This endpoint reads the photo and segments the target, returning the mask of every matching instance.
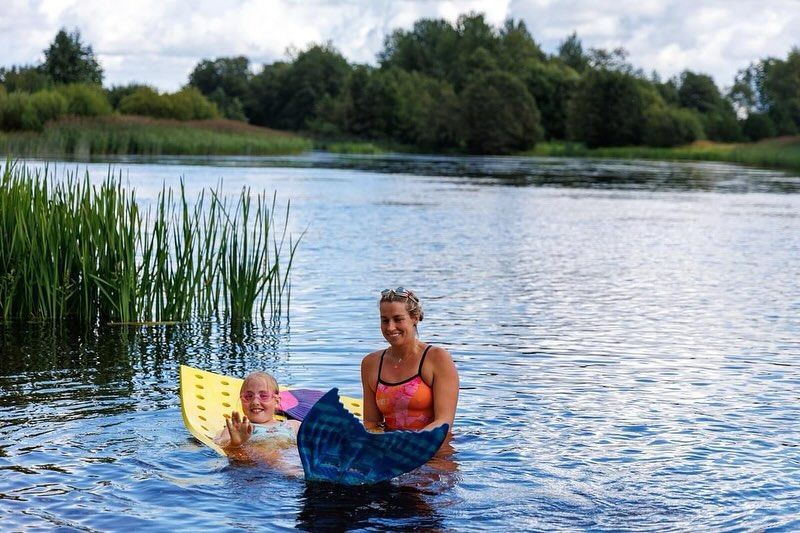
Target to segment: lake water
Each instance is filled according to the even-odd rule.
[[[122,158],[111,165],[147,203],[164,182],[176,186],[182,177],[191,192],[221,183],[232,196],[244,186],[278,193],[279,203],[291,199],[290,230],[296,236],[306,229],[293,267],[290,317],[278,326],[232,327],[217,323],[75,331],[70,325],[0,324],[0,528],[4,530],[359,530],[735,530],[800,530],[800,176],[712,163],[668,163],[516,158],[352,157],[312,154],[286,158]],[[362,355],[383,345],[376,311],[379,290],[400,285],[416,289],[426,309],[420,338],[452,351],[462,382],[452,455],[380,487],[356,489],[320,487],[255,466],[232,463],[194,441],[183,426],[177,393],[179,363],[239,376],[257,368],[271,371],[284,383],[319,388],[338,386],[344,394],[360,396],[359,365]],[[78,169],[101,181],[110,163],[59,163],[54,170]]]

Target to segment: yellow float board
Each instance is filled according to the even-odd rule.
[[[180,392],[182,416],[186,427],[195,438],[221,455],[226,455],[223,449],[214,443],[214,439],[225,426],[225,416],[234,411],[242,412],[239,392],[243,379],[226,376],[184,365],[180,366]],[[343,396],[339,398],[344,406],[358,418],[362,418],[362,405],[360,399]],[[281,386],[281,390],[291,390],[290,387]]]

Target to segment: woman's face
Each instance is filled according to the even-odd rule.
[[[380,312],[381,330],[384,337],[392,346],[399,346],[409,342],[416,342],[416,320],[410,316],[406,308],[405,302],[382,302],[380,305]]]
[[[265,423],[273,420],[275,412],[277,406],[278,396],[277,392],[272,390],[266,380],[258,377],[254,377],[246,379],[242,387],[240,393],[240,397],[244,414],[252,423]]]

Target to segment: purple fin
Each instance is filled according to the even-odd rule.
[[[280,411],[288,417],[300,421],[302,421],[316,402],[325,394],[323,391],[308,389],[293,389],[280,392],[281,406]]]

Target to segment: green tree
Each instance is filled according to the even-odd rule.
[[[52,44],[44,51],[45,59],[41,70],[55,82],[60,84],[83,83],[102,84],[103,72],[90,45],[82,43],[79,31],[75,29],[71,34],[62,28],[57,34]]]
[[[766,73],[764,83],[764,88],[770,107],[769,113],[778,130],[778,134],[785,135],[793,135],[800,132],[800,48],[793,48],[785,60],[774,61]]]
[[[641,143],[645,120],[644,115],[646,108],[661,101],[659,95],[652,86],[628,73],[611,70],[590,70],[583,75],[569,104],[567,120],[568,136],[574,140],[583,141],[588,147],[637,145]]]
[[[743,134],[751,141],[758,141],[765,138],[773,137],[777,135],[777,129],[770,116],[766,113],[751,112],[743,122],[742,127]]]
[[[31,93],[48,88],[52,85],[52,81],[48,75],[42,71],[41,67],[33,66],[13,66],[8,69],[4,68],[0,68],[0,81],[5,87],[8,92],[22,91]]]
[[[680,98],[678,92],[678,81],[674,78],[664,82],[654,81],[655,86],[664,101],[669,105],[677,107],[680,106]]]
[[[695,73],[687,70],[681,74],[678,89],[678,96],[680,105],[686,108],[693,109],[701,113],[706,113],[715,111],[722,107],[723,103],[722,95],[711,77],[707,75]]]
[[[566,121],[568,105],[580,78],[575,70],[558,61],[545,62],[531,61],[528,65],[523,74],[522,78],[528,90],[535,100],[541,115],[541,122],[545,133],[545,137],[549,139],[566,139]]]
[[[245,120],[245,103],[250,101],[251,82],[253,75],[249,67],[249,60],[243,56],[223,57],[213,60],[202,60],[189,75],[189,85],[197,88],[204,95],[214,102],[225,117],[240,120]]]
[[[252,77],[250,89],[250,95],[244,103],[245,113],[251,123],[263,126],[277,127],[282,104],[281,93],[285,78],[293,66],[289,63],[280,61],[264,66],[260,72]]]
[[[581,41],[578,37],[576,32],[574,32],[564,40],[559,46],[557,56],[561,61],[574,70],[580,73],[584,72],[589,66],[589,58],[584,52]]]
[[[498,32],[487,23],[483,14],[469,13],[460,16],[454,27],[446,21],[425,19],[418,21],[410,32],[396,29],[386,40],[384,50],[378,55],[383,68],[396,67],[413,72],[419,72],[431,77],[449,82],[457,92],[463,89],[475,72],[476,51],[483,49],[492,64],[510,64],[510,59],[501,57],[505,53],[525,53],[520,47],[527,31],[523,25],[516,25],[511,21],[503,30],[507,33]]]
[[[542,137],[539,112],[534,99],[520,80],[511,74],[501,71],[486,73],[471,80],[461,95],[462,116],[467,148],[471,153],[482,154],[505,154],[532,148]]]
[[[766,86],[766,79],[771,69],[779,60],[772,58],[767,58],[750,64],[747,68],[741,70],[736,74],[734,83],[728,94],[728,99],[744,112],[749,114],[753,112],[760,113],[768,112],[771,106],[770,98]]]
[[[416,71],[438,79],[450,79],[453,66],[457,60],[459,35],[455,28],[447,21],[443,19],[422,19],[415,22],[411,31],[396,30],[386,38],[383,49],[378,56],[379,63],[384,68],[396,67],[411,72]]]
[[[275,106],[275,127],[296,130],[304,129],[309,121],[315,119],[316,107],[327,94],[336,98],[343,88],[351,68],[342,55],[329,44],[324,45],[313,45],[307,50],[300,53],[283,75],[278,90]]]
[[[524,22],[520,20],[516,22],[512,19],[507,19],[500,30],[497,63],[501,69],[513,73],[521,78],[526,65],[541,63],[545,60],[545,55],[528,30]]]
[[[707,137],[712,140],[723,141],[736,141],[741,139],[741,130],[731,103],[725,99],[711,77],[704,74],[698,74],[687,70],[681,74],[678,87],[678,96],[679,102],[682,107],[695,110],[700,113],[700,117]]]

